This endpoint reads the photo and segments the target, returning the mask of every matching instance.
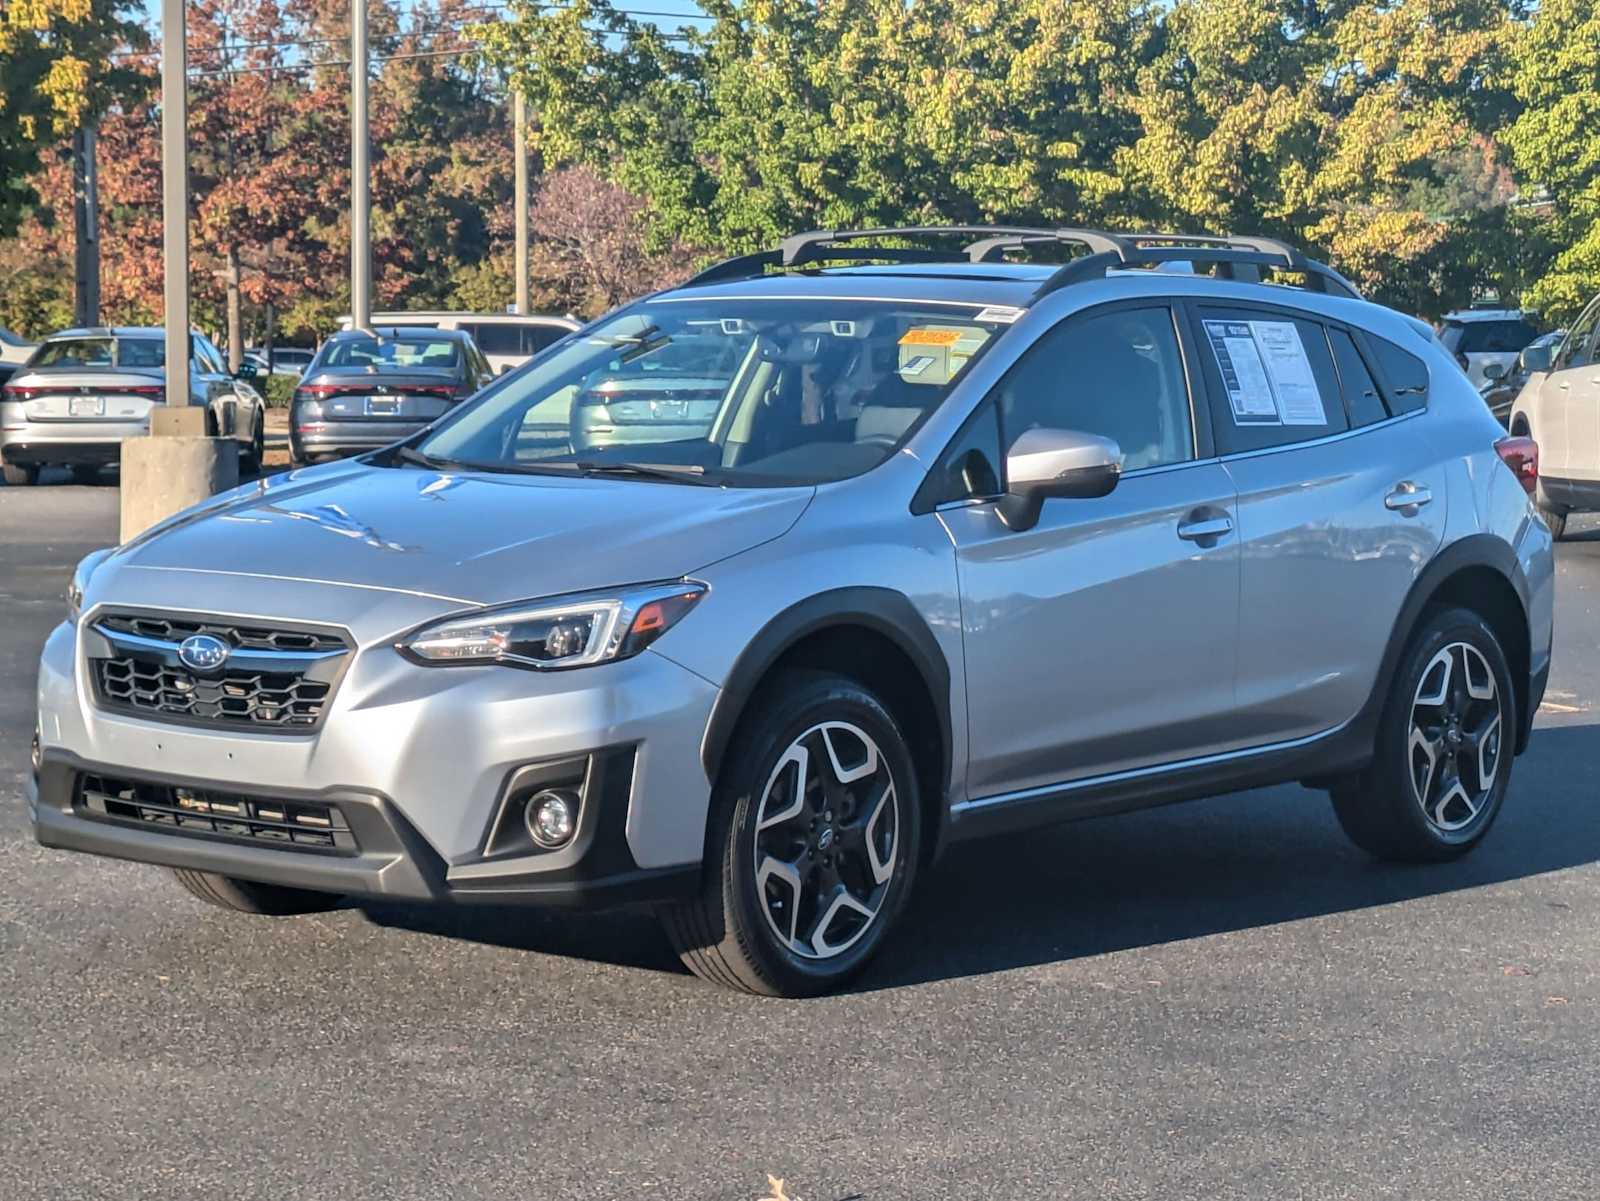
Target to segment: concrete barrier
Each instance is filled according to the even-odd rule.
[[[124,542],[165,518],[216,493],[236,486],[239,482],[238,445],[234,439],[197,436],[152,436],[125,439],[121,444],[120,490],[121,502],[120,540]]]

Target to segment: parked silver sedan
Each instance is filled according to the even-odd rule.
[[[104,465],[119,462],[121,440],[146,433],[151,409],[165,400],[165,334],[160,328],[100,328],[67,330],[46,339],[0,391],[0,460],[7,485],[35,484],[42,466],[65,465],[79,478],[92,478]],[[214,436],[232,436],[240,442],[240,463],[247,471],[259,468],[264,440],[264,401],[251,383],[255,369],[245,368],[236,376],[227,370],[222,353],[203,334],[191,334],[190,403],[207,407],[206,431]]]

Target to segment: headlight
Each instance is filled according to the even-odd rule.
[[[706,585],[691,581],[676,582],[500,606],[426,625],[398,642],[398,649],[415,661],[430,665],[478,665],[495,663],[546,670],[580,667],[625,658],[641,652],[680,620],[705,595]]]
[[[66,590],[67,618],[69,624],[75,625],[81,612],[84,594],[90,578],[95,570],[115,548],[105,548],[92,552],[84,557],[77,566]]]

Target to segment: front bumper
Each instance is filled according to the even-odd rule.
[[[683,895],[698,884],[710,791],[698,750],[717,690],[692,673],[650,652],[625,661],[572,672],[540,673],[504,668],[428,668],[408,663],[386,641],[357,648],[315,732],[294,734],[180,725],[100,708],[93,698],[76,629],[62,624],[46,640],[39,676],[40,763],[29,804],[37,839],[47,846],[367,897],[594,905],[627,903]],[[86,775],[276,801],[312,801],[338,809],[354,837],[354,853],[290,847],[110,815],[82,803]],[[518,827],[528,780],[549,767],[580,765],[582,804],[574,841],[560,851],[545,852],[495,832]]]

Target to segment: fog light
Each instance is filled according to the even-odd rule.
[[[579,801],[575,793],[564,790],[545,790],[534,795],[525,805],[525,819],[528,831],[534,842],[542,848],[553,849],[564,845],[570,841],[574,833]]]

